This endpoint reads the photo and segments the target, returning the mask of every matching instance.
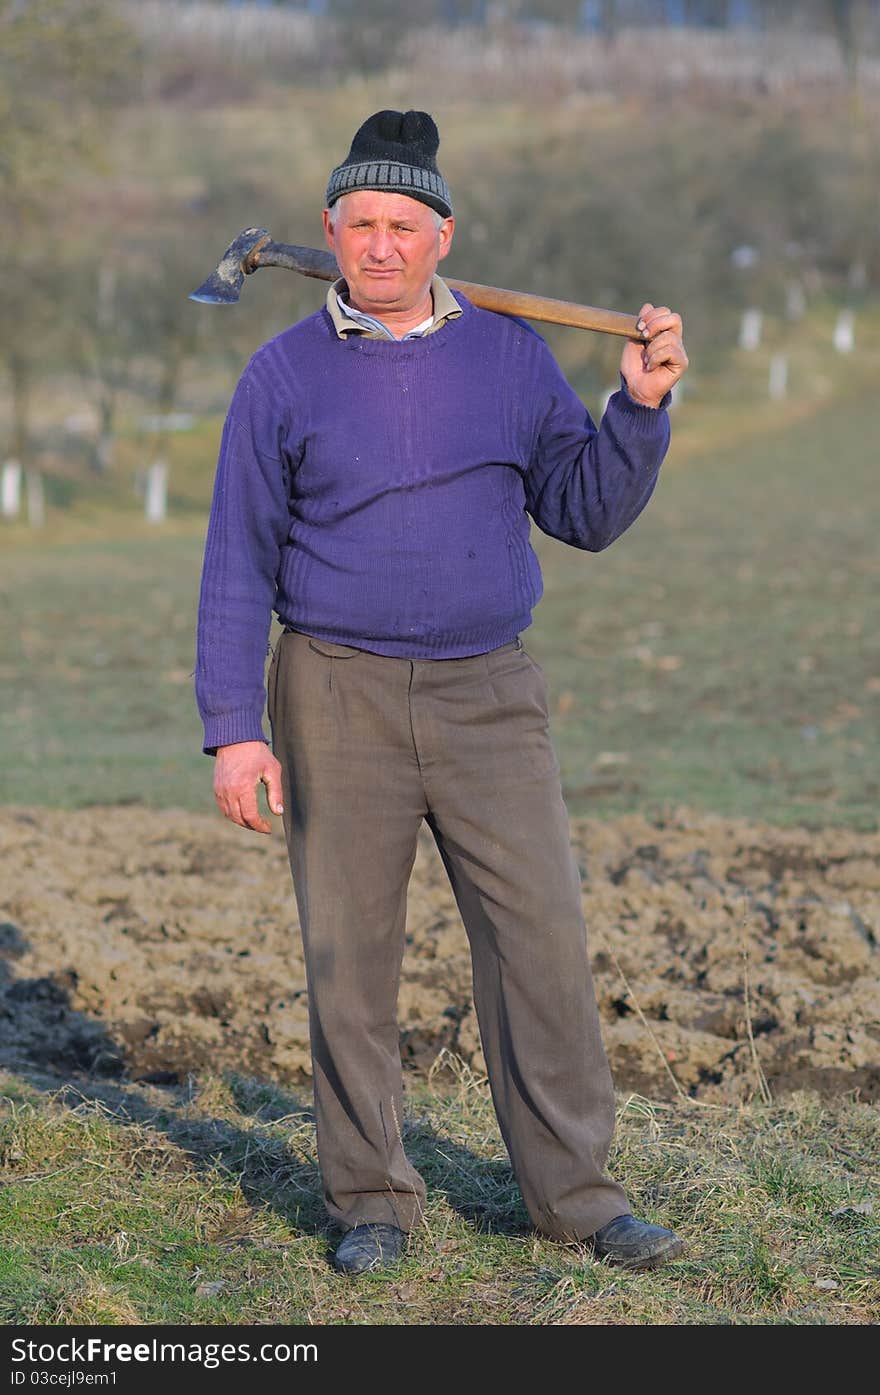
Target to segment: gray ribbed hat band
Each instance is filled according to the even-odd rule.
[[[326,202],[328,207],[339,197],[356,189],[384,190],[402,193],[417,198],[424,194],[429,194],[449,208],[451,217],[452,205],[450,191],[445,179],[437,173],[416,166],[384,161],[371,161],[339,166],[332,171],[326,191]]]

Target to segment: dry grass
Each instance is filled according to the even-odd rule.
[[[873,1200],[877,1194],[880,1127],[876,1110],[847,1097],[832,1106],[808,1094],[738,1109],[656,1104],[634,1095],[621,1099],[613,1165],[641,1215],[679,1229],[689,1244],[684,1260],[661,1271],[632,1275],[593,1262],[587,1246],[558,1246],[531,1232],[497,1129],[485,1080],[445,1054],[433,1079],[413,1093],[403,1129],[407,1150],[429,1185],[424,1222],[397,1270],[355,1281],[333,1274],[326,1261],[332,1237],[322,1214],[309,1106],[289,1091],[237,1077],[191,1079],[186,1089],[5,1079],[2,1148],[5,1182],[0,1227],[6,1258],[0,1271],[0,1316],[5,1323],[341,1324],[654,1325],[677,1324],[872,1324],[880,1317],[880,1271]]]

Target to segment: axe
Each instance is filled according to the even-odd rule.
[[[336,280],[341,275],[332,252],[274,242],[266,228],[249,228],[241,232],[224,254],[215,270],[189,298],[206,304],[233,304],[238,301],[244,277],[262,266],[274,266],[295,270],[306,276],[328,281]],[[486,285],[444,278],[451,289],[460,291],[477,307],[504,314],[612,334],[643,343],[643,337],[636,327],[636,316]]]

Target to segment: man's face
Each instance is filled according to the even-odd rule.
[[[348,286],[350,303],[356,308],[381,318],[381,312],[398,313],[416,309],[424,301],[439,260],[446,256],[452,241],[455,220],[447,217],[438,228],[431,210],[424,204],[407,196],[383,191],[356,190],[339,199],[335,227],[331,225],[328,209],[323,213],[325,236]]]

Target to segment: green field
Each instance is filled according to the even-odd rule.
[[[867,444],[880,434],[880,404],[866,395],[808,412],[771,413],[766,404],[748,407],[684,402],[674,418],[674,443],[656,494],[633,529],[602,555],[583,554],[532,531],[543,563],[546,591],[525,641],[548,675],[556,740],[570,812],[606,815],[636,808],[652,813],[680,805],[785,824],[875,826],[880,776],[875,746],[880,693],[880,634],[877,627],[876,466]],[[211,767],[203,755],[191,679],[201,550],[219,422],[211,421],[179,446],[181,493],[169,524],[150,527],[112,495],[53,518],[42,535],[11,527],[0,563],[0,681],[7,696],[0,711],[0,801],[69,807],[122,801],[212,809]],[[716,449],[714,437],[740,441]]]

